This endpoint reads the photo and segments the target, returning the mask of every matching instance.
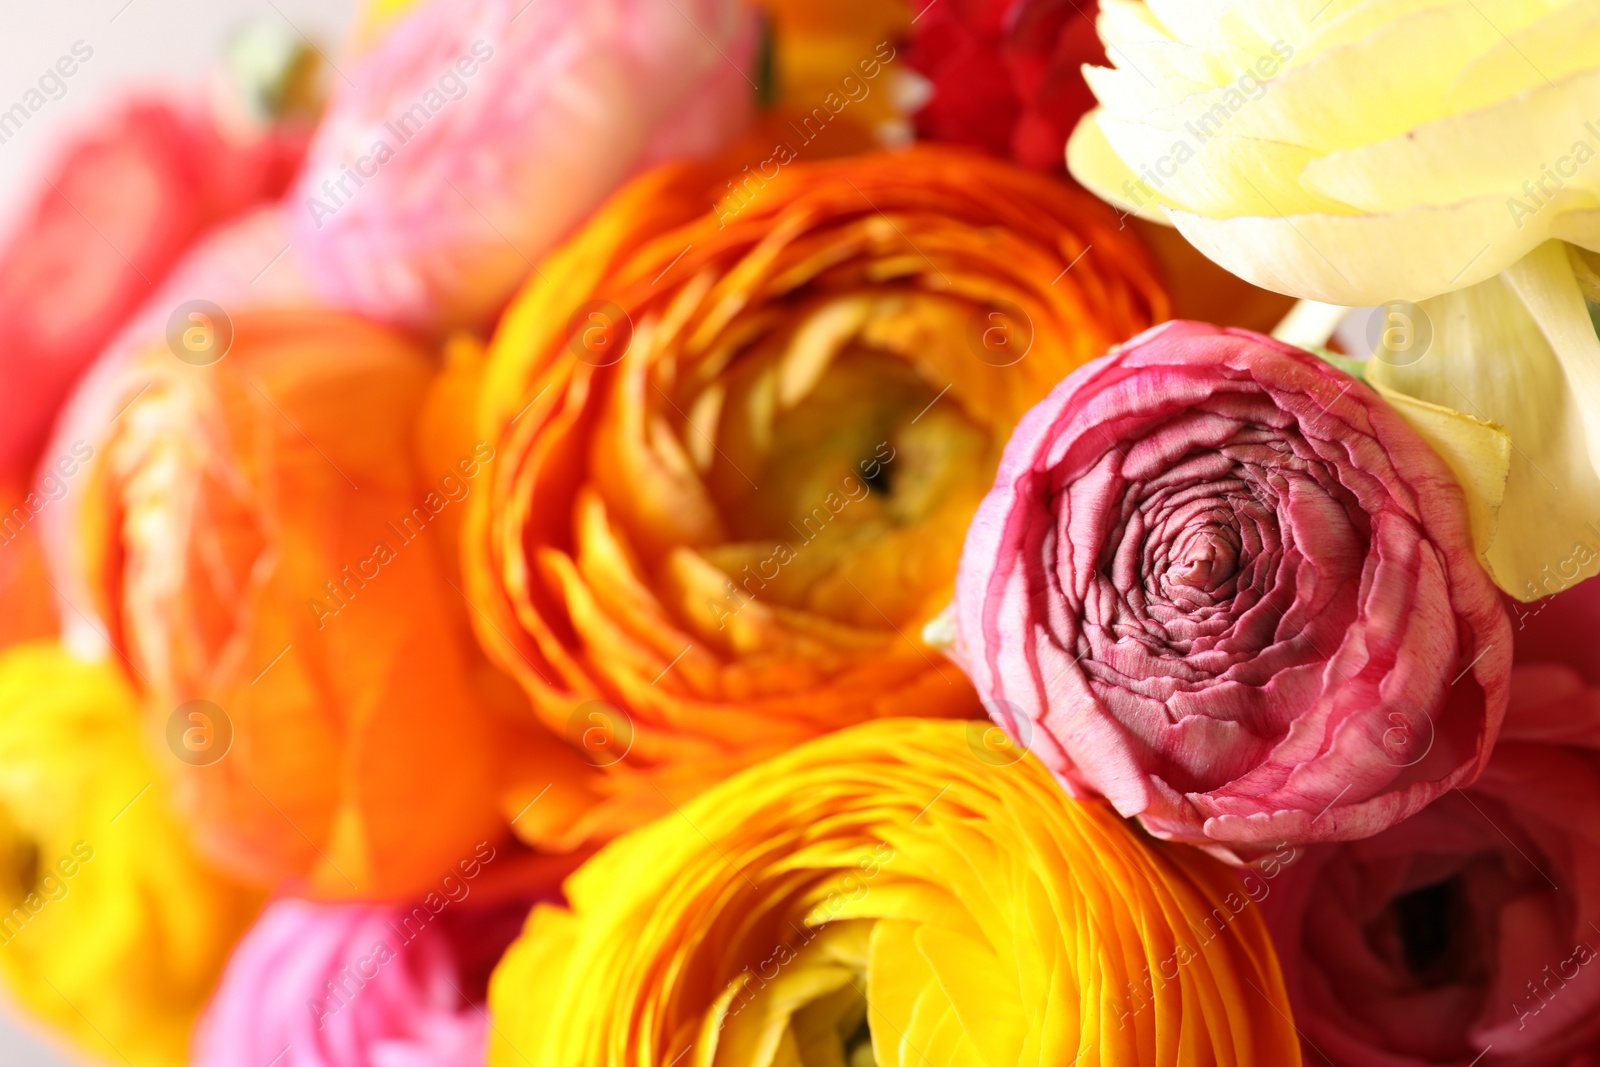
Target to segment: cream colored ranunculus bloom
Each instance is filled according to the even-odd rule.
[[[1478,547],[1500,586],[1525,599],[1547,595],[1600,568],[1600,404],[1600,346],[1584,300],[1596,298],[1593,263],[1579,250],[1600,251],[1600,4],[1577,0],[1104,0],[1099,24],[1113,67],[1087,71],[1101,106],[1081,123],[1068,146],[1069,167],[1081,182],[1130,213],[1172,223],[1208,257],[1257,285],[1306,299],[1354,307],[1416,301],[1431,336],[1420,358],[1374,360],[1368,374],[1375,383],[1427,405],[1432,439],[1455,464],[1470,466],[1475,509],[1490,516]],[[1505,474],[1486,468],[1497,451],[1507,455]]]

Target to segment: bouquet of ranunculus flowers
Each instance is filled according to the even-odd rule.
[[[86,1063],[174,1067],[1600,1067],[1600,287],[1600,8],[1575,0],[367,0],[342,46],[273,26],[240,32],[208,82],[146,93],[66,136],[0,244],[0,997]],[[96,53],[80,41],[0,121],[2,142]]]

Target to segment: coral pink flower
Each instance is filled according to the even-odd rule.
[[[992,715],[1039,755],[1075,793],[1102,795],[1157,836],[1199,844],[1239,860],[1279,843],[1366,838],[1480,773],[1505,710],[1512,636],[1497,594],[1474,555],[1462,493],[1442,460],[1370,389],[1311,354],[1246,331],[1179,321],[1158,326],[1070,376],[1020,423],[969,532],[956,584],[957,651]]]
[[[0,255],[0,430],[0,481],[15,482],[26,477],[72,384],[136,306],[153,294],[180,255],[208,228],[283,192],[305,146],[305,133],[286,126],[244,143],[226,137],[204,113],[156,99],[127,104],[70,145],[47,174],[38,196]]]
[[[498,309],[541,256],[627,177],[653,161],[715,149],[744,125],[753,106],[753,13],[733,0],[433,0],[406,17],[355,67],[333,100],[293,194],[298,244],[331,300],[376,317],[421,328],[481,323]]]

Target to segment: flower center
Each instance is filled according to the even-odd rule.
[[[1216,523],[1209,523],[1186,535],[1170,562],[1162,581],[1164,589],[1170,595],[1176,586],[1210,593],[1238,573],[1240,558],[1239,534],[1236,528]]]
[[[1368,928],[1368,937],[1377,953],[1422,990],[1469,984],[1484,977],[1487,972],[1484,949],[1465,872],[1412,890],[1394,898]]]
[[[871,1032],[867,1017],[863,1015],[860,1024],[843,1042],[843,1060],[847,1067],[876,1067],[876,1062],[872,1047]]]
[[[39,848],[37,842],[23,833],[4,808],[0,808],[0,901],[8,908],[12,903],[21,901],[33,891],[39,876]]]

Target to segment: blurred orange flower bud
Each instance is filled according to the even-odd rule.
[[[72,604],[66,612],[94,620],[145,690],[147,712],[181,763],[177,795],[205,850],[230,869],[260,882],[331,896],[393,897],[418,892],[505,824],[496,809],[496,727],[481,695],[466,607],[446,565],[446,527],[483,482],[496,451],[487,441],[468,448],[441,471],[423,461],[415,431],[434,370],[429,359],[397,334],[328,311],[296,310],[228,316],[214,309],[195,313],[186,336],[136,358],[109,384],[117,394],[78,521],[77,565],[63,590],[91,589],[94,603]]]
[[[923,148],[819,163],[795,162],[764,174],[681,167],[653,171],[623,191],[541,269],[500,323],[481,392],[479,433],[500,457],[483,491],[469,500],[463,562],[480,639],[527,690],[541,719],[607,773],[608,800],[574,824],[530,815],[517,825],[525,839],[563,845],[614,835],[748,763],[849,723],[885,716],[980,714],[969,684],[921,638],[921,628],[948,603],[964,531],[1017,418],[1072,369],[1165,315],[1167,302],[1141,249],[1102,206],[1061,182],[958,149]]]

